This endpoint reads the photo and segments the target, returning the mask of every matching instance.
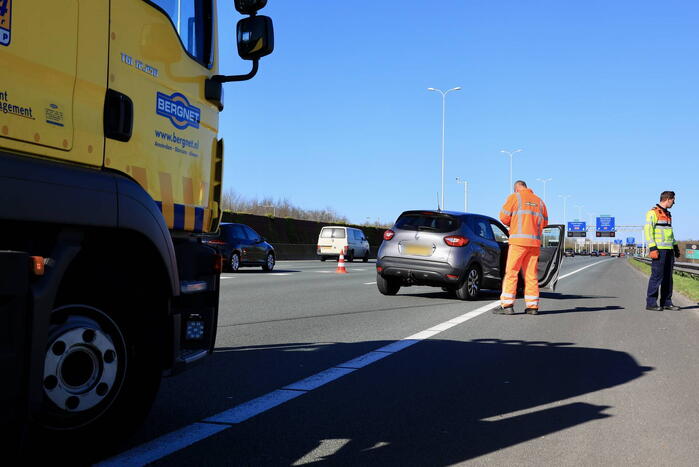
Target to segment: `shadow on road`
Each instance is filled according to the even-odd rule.
[[[316,460],[341,465],[451,465],[568,428],[611,416],[603,412],[610,407],[569,399],[627,383],[653,369],[641,366],[627,353],[605,349],[574,347],[573,343],[490,339],[456,341],[435,339],[423,341],[233,427],[168,459],[168,466],[195,463],[211,465],[291,465],[313,453]],[[357,343],[292,343],[275,345],[222,348],[201,366],[172,380],[163,390],[140,440],[167,432],[212,415],[388,344],[380,340]]]
[[[553,314],[570,313],[593,312],[599,311],[620,310],[625,309],[625,307],[613,305],[608,306],[596,307],[577,307],[568,309],[554,310],[541,310],[539,314]]]

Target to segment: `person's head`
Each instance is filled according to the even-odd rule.
[[[660,202],[659,204],[663,207],[667,209],[671,208],[675,203],[675,193],[672,191],[665,191],[660,194]]]
[[[521,180],[517,180],[514,185],[514,191],[515,193],[525,189],[527,189],[527,185],[525,181]]]

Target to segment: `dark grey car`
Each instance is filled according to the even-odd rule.
[[[402,286],[421,285],[440,287],[458,298],[471,300],[477,298],[482,289],[500,289],[508,250],[508,231],[498,220],[482,215],[449,211],[406,211],[400,215],[392,228],[386,231],[377,256],[377,287],[383,295],[395,295]],[[544,229],[539,264],[539,281],[541,287],[555,286],[561,261],[564,230],[563,225],[552,225]]]

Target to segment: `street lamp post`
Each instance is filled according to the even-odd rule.
[[[435,88],[428,88],[428,91],[435,91],[440,93],[442,97],[442,126],[441,149],[441,209],[444,210],[444,158],[445,136],[445,99],[447,94],[452,91],[457,91],[462,88],[459,86],[450,89],[445,92],[439,89]]]
[[[510,181],[509,185],[508,192],[513,189],[512,172],[512,161],[513,155],[517,153],[522,151],[522,149],[518,149],[513,151],[502,150],[499,152],[509,155],[510,161]]]
[[[544,179],[540,178],[537,178],[537,181],[539,181],[543,183],[544,187],[543,194],[543,199],[545,205],[546,203],[546,184],[551,181],[552,181],[552,178],[548,178]]]
[[[460,177],[456,177],[456,180],[457,184],[463,184],[464,186],[464,212],[468,212],[468,193],[467,191],[468,183],[466,180],[462,180]]]
[[[567,200],[568,198],[572,196],[573,195],[560,195],[559,193],[558,197],[563,199],[564,203],[563,220],[564,229],[565,228],[567,228],[566,218]]]
[[[582,216],[581,211],[584,206],[585,205],[574,205],[574,207],[578,209],[578,220],[581,220],[582,218]]]

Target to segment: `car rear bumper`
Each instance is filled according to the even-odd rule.
[[[377,260],[377,270],[383,277],[400,278],[405,284],[428,285],[443,286],[456,285],[459,281],[463,273],[463,269],[454,267],[449,263],[443,262],[410,258],[392,257],[384,257]]]

